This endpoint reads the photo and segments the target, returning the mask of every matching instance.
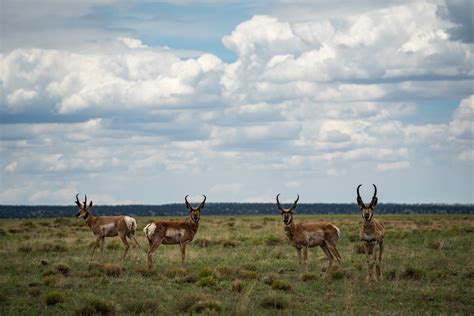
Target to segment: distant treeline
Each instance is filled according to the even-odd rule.
[[[376,212],[380,214],[474,214],[474,205],[470,204],[466,205],[458,204],[385,204],[381,203],[376,207]],[[95,215],[109,215],[126,214],[134,216],[179,216],[187,214],[187,211],[183,204],[167,204],[163,205],[118,205],[114,206],[102,205],[94,206],[93,210]],[[76,205],[66,206],[48,206],[0,205],[0,218],[31,218],[54,217],[72,217],[77,211]],[[246,215],[269,214],[277,215],[278,211],[274,203],[208,203],[203,210],[203,215]],[[299,204],[295,211],[300,214],[353,214],[360,211],[356,204],[315,203],[313,204]]]

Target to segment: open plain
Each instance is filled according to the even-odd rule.
[[[345,215],[295,216],[295,222],[328,221],[338,226],[342,232],[338,247],[342,258],[342,266],[325,279],[320,275],[327,263],[320,248],[310,249],[308,271],[297,266],[295,249],[287,243],[280,216],[207,216],[203,212],[198,232],[194,240],[188,247],[185,265],[181,265],[179,246],[160,246],[155,254],[153,271],[146,271],[146,250],[148,245],[141,230],[152,218],[138,217],[137,239],[142,248],[131,248],[123,265],[120,259],[124,247],[118,238],[107,238],[104,252],[97,251],[93,263],[88,263],[94,237],[82,219],[48,219],[0,220],[0,315],[67,314],[87,315],[100,314],[166,314],[215,313],[237,315],[260,314],[286,314],[290,315],[317,314],[397,314],[402,315],[425,314],[474,314],[474,278],[474,215],[394,215],[376,216],[385,223],[386,235],[382,266],[384,278],[381,282],[365,282],[365,260],[358,234],[362,220],[359,214]]]

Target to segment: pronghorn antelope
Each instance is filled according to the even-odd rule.
[[[140,247],[134,236],[135,230],[137,226],[135,219],[129,216],[93,216],[91,209],[93,205],[92,200],[87,206],[87,195],[83,203],[80,202],[77,193],[75,202],[79,208],[78,212],[75,216],[79,218],[83,218],[84,220],[96,237],[96,241],[94,245],[90,259],[90,263],[92,260],[96,249],[101,243],[101,251],[103,252],[105,237],[114,237],[118,235],[122,241],[125,247],[122,259],[123,261],[127,254],[129,247],[127,240],[127,237],[134,242],[136,246]]]
[[[364,204],[359,192],[360,184],[357,188],[357,202],[362,212],[362,217],[365,221],[360,230],[360,240],[363,241],[366,258],[367,280],[371,280],[372,274],[375,280],[382,278],[381,263],[383,250],[384,232],[384,225],[379,220],[373,219],[374,208],[377,204],[377,187],[373,184],[375,190],[371,201],[368,206]],[[370,255],[372,255],[372,259],[371,261]],[[374,268],[374,263],[375,265],[375,271]]]
[[[150,248],[147,253],[147,266],[148,270],[152,270],[152,258],[156,250],[161,244],[168,245],[172,245],[179,244],[181,249],[182,264],[184,264],[185,256],[186,244],[192,241],[198,229],[201,209],[205,207],[206,196],[204,195],[204,199],[197,207],[193,207],[188,201],[186,195],[185,200],[185,206],[189,209],[190,219],[187,221],[155,221],[145,226],[144,230],[145,237],[148,239]]]
[[[319,246],[321,247],[329,261],[328,267],[326,271],[326,275],[330,275],[334,259],[340,264],[341,257],[337,249],[337,243],[340,236],[340,232],[339,228],[332,224],[326,222],[310,223],[303,223],[295,224],[293,221],[293,212],[297,205],[299,199],[299,195],[290,208],[283,208],[279,201],[279,194],[276,196],[277,206],[283,218],[284,223],[284,227],[289,243],[296,248],[298,260],[298,263],[301,267],[301,251],[303,248],[305,268],[308,264],[307,258],[308,252],[308,248]]]

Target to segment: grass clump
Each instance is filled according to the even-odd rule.
[[[65,245],[57,243],[42,243],[44,244],[40,244],[38,248],[41,252],[63,252],[67,251],[67,247]]]
[[[124,311],[132,313],[136,315],[144,313],[145,314],[156,314],[160,312],[159,308],[159,304],[155,301],[151,299],[148,299],[143,301],[137,300],[131,300],[126,303],[123,307]]]
[[[148,277],[146,278],[155,277],[157,276],[157,274],[156,270],[149,270],[145,268],[141,267],[137,267],[139,268],[136,268],[136,272],[142,276],[143,277]]]
[[[276,236],[271,235],[266,238],[265,244],[268,246],[275,246],[281,244],[282,242],[281,238],[280,238]]]
[[[238,271],[238,275],[240,278],[249,280],[252,279],[256,279],[257,277],[257,273],[258,272],[245,269],[243,269]]]
[[[243,288],[244,288],[244,284],[243,283],[240,279],[235,279],[231,284],[231,289],[236,292],[242,292]]]
[[[111,303],[103,301],[99,299],[92,299],[88,301],[87,301],[83,306],[75,312],[75,315],[79,316],[100,315],[113,315],[116,313],[116,309],[114,305]]]
[[[196,284],[201,287],[211,287],[216,285],[217,283],[216,278],[213,276],[207,276],[199,279]]]
[[[260,302],[260,306],[263,308],[268,309],[285,309],[289,307],[289,300],[284,296],[279,295],[275,294],[271,294],[264,296]]]
[[[266,285],[271,285],[275,280],[280,278],[280,275],[276,273],[273,272],[269,272],[263,279],[263,283],[268,284]]]
[[[290,291],[292,287],[291,288],[291,284],[287,281],[282,279],[274,279],[271,285],[272,289],[276,290],[285,291]]]
[[[363,244],[362,243],[358,243],[354,245],[353,249],[354,253],[359,254],[365,254],[365,249]]]
[[[17,250],[20,254],[21,253],[27,254],[32,252],[33,248],[30,246],[23,245],[25,246],[21,246],[17,248]]]
[[[422,269],[417,268],[409,266],[405,268],[401,275],[401,278],[404,279],[408,280],[409,279],[414,280],[418,280],[423,278],[425,273],[424,272]]]
[[[316,280],[318,277],[319,276],[315,273],[311,272],[305,272],[301,274],[300,279],[305,282],[310,281]]]
[[[181,267],[178,267],[174,268],[166,269],[165,274],[168,278],[172,279],[180,277],[184,277],[186,274],[186,269],[185,269]]]
[[[52,291],[47,293],[46,293],[44,297],[44,302],[49,306],[64,302],[64,299],[63,294],[57,291]]]
[[[230,240],[225,240],[221,241],[221,243],[224,248],[235,248],[238,244],[237,242]]]
[[[106,249],[111,250],[117,250],[121,248],[121,246],[119,242],[117,241],[112,241],[106,245]]]
[[[219,312],[222,310],[220,302],[213,300],[209,299],[200,293],[194,293],[189,295],[184,296],[180,301],[179,299],[177,306],[176,306],[178,311],[184,313],[208,313]]]
[[[199,301],[195,304],[192,307],[192,312],[201,313],[203,313],[220,312],[222,308],[219,302],[215,300],[206,300],[202,301]]]
[[[114,264],[103,264],[102,267],[102,271],[103,271],[105,275],[113,277],[120,277],[122,272],[122,267],[118,265]]]
[[[442,241],[434,241],[429,244],[429,248],[437,250],[447,249],[447,245]]]

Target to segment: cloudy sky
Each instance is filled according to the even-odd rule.
[[[100,0],[64,1],[3,0],[1,4],[0,133],[0,204],[72,204],[76,193],[86,193],[97,204],[159,204],[182,201],[187,193],[196,201],[203,192],[209,201],[272,202],[279,192],[283,201],[292,201],[299,192],[302,202],[355,202],[355,187],[364,183],[361,193],[369,199],[372,182],[378,185],[380,202],[413,203],[433,202],[452,203],[474,203],[473,190],[474,174],[473,9],[471,1],[362,0],[357,3],[327,0],[225,1],[214,0],[200,1],[174,0],[157,2]]]

